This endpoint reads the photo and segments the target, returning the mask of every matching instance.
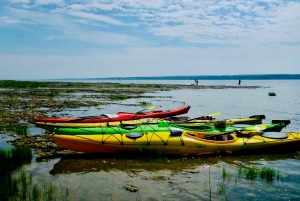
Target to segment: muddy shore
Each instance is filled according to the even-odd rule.
[[[33,117],[49,117],[58,116],[53,113],[60,112],[61,116],[72,116],[68,111],[71,108],[86,111],[91,107],[99,107],[110,104],[128,105],[121,102],[127,99],[149,98],[150,99],[154,98],[158,99],[171,98],[164,96],[150,96],[146,94],[162,91],[166,91],[188,89],[200,90],[207,89],[247,88],[251,89],[262,88],[259,86],[236,86],[214,85],[203,85],[149,84],[131,84],[109,83],[85,83],[63,82],[41,82],[19,81],[8,81],[2,80],[0,84],[0,133],[5,135],[8,128],[17,127],[35,127]],[[44,135],[37,135],[33,133],[20,136],[16,133],[15,135],[16,139],[7,143],[14,145],[28,147],[32,148],[38,157],[53,157],[61,155],[72,154],[76,152],[66,150],[54,143],[47,137],[47,133]],[[135,103],[130,106],[147,106],[148,103],[142,102]]]

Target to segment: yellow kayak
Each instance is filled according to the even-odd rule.
[[[128,153],[139,153],[150,152],[166,154],[185,155],[198,155],[207,153],[230,152],[234,152],[254,150],[274,148],[285,146],[289,148],[295,145],[300,146],[300,132],[286,133],[277,132],[271,133],[251,132],[235,133],[220,135],[209,135],[204,133],[194,132],[177,132],[156,132],[140,133],[114,134],[110,135],[106,134],[92,135],[72,135],[54,134],[48,135],[52,140],[63,147],[67,149],[80,152],[101,153],[117,153],[121,154]]]
[[[46,122],[35,122],[36,126],[37,127],[46,129],[59,128],[84,128],[103,127],[114,127],[119,126],[121,122],[114,122],[96,123],[64,123]],[[165,121],[164,120],[157,118],[147,118],[143,119],[131,120],[126,121],[122,121],[122,124],[127,124],[131,125],[138,124],[153,123],[157,123],[163,121]]]
[[[51,130],[54,128],[82,128],[103,127],[112,127],[119,126],[121,123],[125,125],[142,124],[165,122],[173,122],[171,121],[170,121],[158,118],[145,118],[143,119],[131,120],[119,122],[115,122],[95,123],[66,123],[44,122],[35,122],[36,126],[37,127],[42,128],[47,130]],[[225,122],[223,123],[232,124],[259,124],[261,123],[263,118],[265,118],[264,115],[256,115],[251,117],[245,118],[241,118],[231,119],[221,120]],[[216,124],[214,123],[219,123],[222,121],[217,121],[213,119],[209,120],[206,120],[200,117],[198,120],[198,118],[192,119],[194,120],[182,121],[181,123],[209,123]]]

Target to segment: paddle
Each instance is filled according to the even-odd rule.
[[[209,117],[213,117],[218,116],[222,113],[221,112],[217,112],[212,114],[206,115],[205,114],[204,117],[208,116]],[[197,117],[192,119],[186,120],[186,122],[192,121],[193,120],[198,119],[202,117],[204,116],[200,116],[201,117]]]
[[[141,113],[146,110],[152,110],[156,108],[156,106],[154,105],[152,106],[151,106],[135,113],[138,113],[136,114]]]
[[[212,114],[211,114],[198,117],[186,120],[178,121],[174,120],[176,121],[173,121],[172,117],[168,117],[163,119],[171,122],[168,123],[176,123],[174,124],[181,123],[197,123],[192,121],[193,120],[201,120],[201,117],[213,117],[218,116],[222,113],[221,112],[217,112]],[[211,119],[205,119],[208,120],[213,120]],[[204,118],[203,120],[205,120]]]

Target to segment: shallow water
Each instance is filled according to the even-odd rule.
[[[300,175],[299,171],[300,163],[300,149],[295,151],[279,150],[275,153],[271,153],[236,155],[168,158],[162,158],[158,156],[146,157],[142,159],[138,158],[109,158],[99,155],[56,158],[47,162],[34,162],[23,169],[33,172],[34,180],[41,181],[45,177],[58,186],[67,186],[70,192],[69,200],[294,200],[300,200]],[[282,131],[300,131],[300,109],[299,104],[300,80],[242,80],[242,85],[253,86],[262,86],[262,88],[254,89],[219,89],[162,91],[154,94],[164,96],[172,96],[172,98],[148,99],[140,99],[121,101],[125,103],[134,103],[142,101],[150,102],[163,110],[175,108],[188,104],[192,106],[188,114],[184,115],[192,118],[217,112],[221,112],[217,119],[246,117],[261,114],[266,116],[265,123],[275,119],[288,119],[292,122]],[[271,183],[258,179],[251,181],[237,175],[239,167],[250,167],[254,165],[259,167],[266,166],[279,172],[281,176],[280,180],[274,179]],[[93,115],[104,113],[113,113],[119,111],[136,111],[136,107],[131,106],[110,105],[100,108],[91,108],[87,111],[73,111],[74,116]],[[190,80],[180,81],[121,81],[120,83],[146,83],[187,84],[195,84]],[[199,85],[237,85],[237,80],[218,81],[214,80],[199,81]],[[139,187],[139,192],[129,192],[124,187],[125,183]],[[153,176],[166,176],[169,180],[152,180]],[[223,179],[222,172],[224,167],[230,175]],[[276,96],[267,96],[270,91],[276,92]],[[33,128],[32,132],[39,132]]]

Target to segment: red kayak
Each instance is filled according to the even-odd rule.
[[[116,114],[102,114],[99,116],[90,116],[80,117],[60,118],[34,118],[35,123],[36,122],[43,122],[64,123],[90,123],[109,122],[122,121],[139,119],[146,118],[164,118],[183,114],[188,113],[189,110],[191,106],[187,106],[179,108],[164,111],[162,110],[155,110],[148,112],[138,112],[134,113],[126,112],[119,112]]]

